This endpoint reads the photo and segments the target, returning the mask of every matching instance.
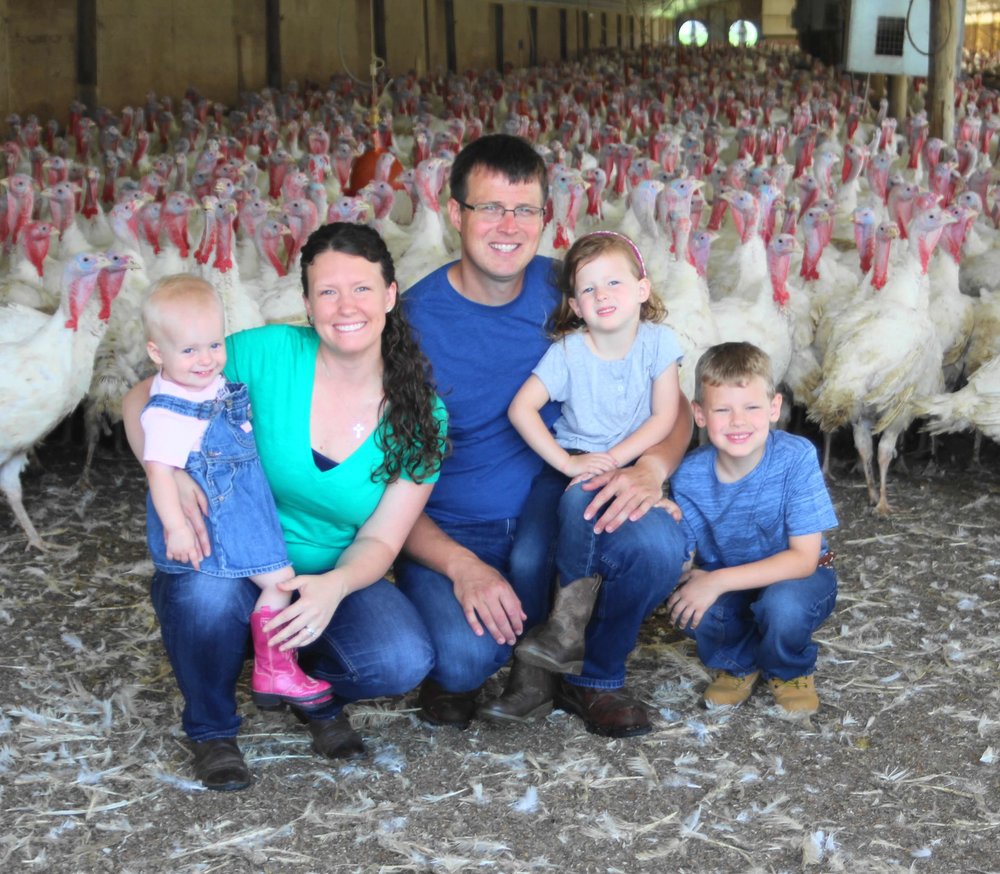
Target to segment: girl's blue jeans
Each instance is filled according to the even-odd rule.
[[[260,591],[249,579],[208,576],[194,571],[181,574],[156,573],[152,579],[151,597],[161,628],[162,638],[184,701],[182,725],[190,739],[197,742],[236,735],[241,722],[236,707],[236,685],[248,654],[249,618]],[[315,642],[299,650],[299,662],[307,673],[332,683],[336,697],[321,708],[309,711],[310,719],[335,719],[346,703],[360,699],[402,694],[418,685],[434,664],[434,653],[423,620],[403,594],[385,579],[344,598],[329,625]]]

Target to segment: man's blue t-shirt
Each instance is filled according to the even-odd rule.
[[[671,496],[683,512],[682,527],[686,535],[688,552],[696,548],[696,564],[707,569],[738,566],[769,557],[788,548],[788,538],[821,532],[837,527],[838,521],[820,470],[816,449],[807,439],[779,430],[769,434],[764,454],[754,470],[736,482],[721,482],[715,472],[717,450],[710,443],[688,454],[670,480]]]
[[[451,454],[446,458],[426,510],[431,519],[446,522],[487,521],[519,517],[533,481],[544,464],[514,429],[507,416],[508,405],[550,345],[545,326],[559,299],[559,292],[553,284],[553,260],[537,255],[528,265],[519,296],[503,306],[487,306],[465,298],[452,287],[447,276],[450,264],[438,269],[412,287],[403,298],[406,313],[431,364],[435,386],[448,411]],[[540,413],[550,428],[559,413],[559,404],[549,403]]]

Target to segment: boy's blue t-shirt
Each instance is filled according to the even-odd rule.
[[[821,473],[815,447],[807,439],[782,431],[773,431],[769,434],[763,457],[754,470],[738,481],[731,483],[720,482],[714,470],[718,451],[710,443],[688,454],[670,481],[672,498],[681,507],[688,552],[697,551],[696,565],[709,569],[737,566],[767,558],[788,548],[788,537],[816,533],[837,527],[838,521]]]
[[[403,298],[406,313],[431,364],[434,384],[448,412],[451,448],[426,509],[432,519],[448,522],[489,521],[520,516],[533,480],[544,464],[514,429],[507,416],[508,405],[550,345],[545,326],[559,299],[559,293],[553,284],[553,261],[537,255],[528,265],[520,295],[503,306],[489,306],[470,301],[454,290],[447,277],[450,264],[438,269],[412,287]],[[552,402],[541,410],[543,420],[551,427],[560,409]]]

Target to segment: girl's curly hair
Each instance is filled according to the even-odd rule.
[[[409,323],[398,301],[387,315],[381,341],[383,364],[383,400],[379,410],[380,425],[376,433],[376,444],[384,453],[383,463],[372,473],[372,481],[395,482],[403,473],[418,484],[438,472],[447,447],[441,425],[434,414],[435,394],[432,386],[430,366],[415,340]],[[382,277],[387,286],[395,282],[395,270],[391,255],[378,232],[367,226],[343,222],[334,222],[322,226],[311,234],[301,251],[301,278],[304,294],[308,295],[308,268],[322,252],[331,251],[361,257],[380,266]]]

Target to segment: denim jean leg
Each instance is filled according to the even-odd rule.
[[[508,661],[512,647],[506,644],[498,644],[487,631],[479,637],[473,632],[457,599],[450,579],[416,562],[401,560],[396,565],[396,582],[400,589],[411,601],[424,620],[434,648],[435,664],[428,676],[446,690],[453,692],[464,692],[476,689]],[[513,519],[460,525],[440,525],[443,531],[475,554],[483,561],[507,577],[507,566],[515,524]]]
[[[300,665],[309,673],[332,684],[336,697],[328,704],[308,712],[312,719],[331,719],[337,716],[345,704],[357,700],[404,694],[418,685],[434,665],[433,646],[422,617],[406,596],[395,586],[383,579],[350,595],[342,601],[330,622],[317,641],[300,650]]]
[[[569,680],[579,685],[595,688],[618,688],[624,685],[626,659],[635,647],[641,624],[677,585],[684,556],[684,539],[679,525],[663,509],[652,509],[637,521],[625,523],[614,532],[593,535],[593,523],[583,520],[583,512],[594,496],[577,485],[565,492],[560,504],[560,532],[556,563],[561,582],[599,572],[603,581],[587,631],[585,656],[582,674]]]
[[[705,612],[696,629],[684,628],[683,633],[695,640],[698,657],[706,668],[725,671],[735,676],[745,676],[758,668],[759,631],[751,608],[759,590],[725,592]]]
[[[525,631],[545,620],[550,610],[555,569],[555,554],[559,523],[558,506],[569,479],[550,466],[546,466],[535,479],[521,515],[518,519],[509,561],[509,580],[520,600],[527,617],[524,624]]]
[[[821,566],[808,578],[776,583],[763,589],[751,608],[759,631],[758,664],[765,677],[786,680],[811,674],[815,671],[818,647],[812,638],[814,632],[831,613],[835,605],[837,590],[836,572],[831,568]]]
[[[184,702],[182,721],[184,730],[190,739],[197,742],[224,737],[235,737],[241,722],[236,710],[236,685],[246,657],[249,634],[249,617],[260,591],[249,579],[212,577],[192,571],[182,574],[154,573],[151,585],[151,599],[160,624],[162,639]]]

